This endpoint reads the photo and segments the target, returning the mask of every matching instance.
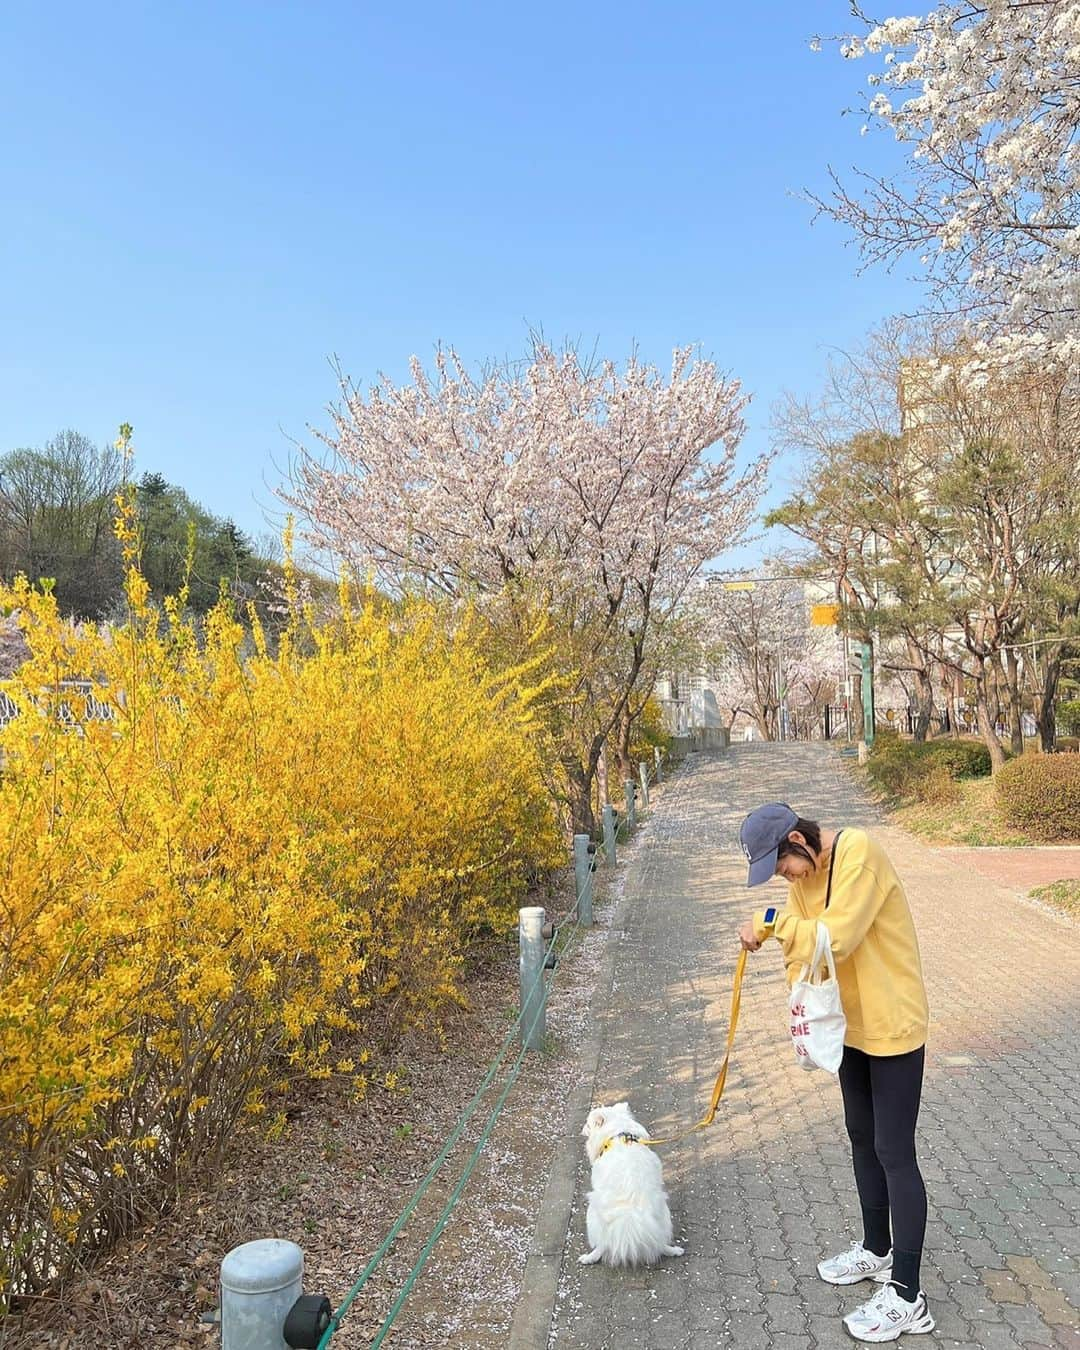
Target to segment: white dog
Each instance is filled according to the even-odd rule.
[[[614,1266],[653,1265],[663,1256],[682,1256],[684,1248],[672,1244],[673,1226],[663,1179],[661,1159],[653,1149],[639,1141],[649,1138],[647,1129],[634,1118],[627,1102],[592,1109],[582,1130],[591,1167],[592,1188],[588,1197],[586,1228],[592,1250],[578,1258],[581,1264],[593,1264],[602,1261]]]

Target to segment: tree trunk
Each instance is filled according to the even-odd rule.
[[[1019,680],[1019,665],[1015,649],[1010,648],[1003,652],[1003,670],[1006,686],[1008,705],[1011,749],[1014,755],[1022,755],[1024,748],[1022,713],[1022,698]]]
[[[919,743],[925,743],[931,724],[934,706],[934,692],[932,679],[928,671],[924,669],[916,672],[918,695],[917,712],[913,732],[914,740]]]
[[[1046,649],[1046,654],[1040,657],[1042,688],[1036,710],[1036,719],[1042,751],[1052,754],[1056,745],[1056,722],[1054,710],[1062,664],[1062,648],[1054,646]]]
[[[759,731],[764,740],[771,742],[777,739],[776,731],[778,707],[766,697],[759,697],[754,710],[754,718]]]
[[[995,729],[994,721],[991,715],[986,685],[987,669],[983,665],[979,671],[976,683],[976,710],[979,729],[990,756],[992,773],[996,773],[1005,763],[1004,751]]]
[[[852,737],[855,742],[859,742],[864,739],[865,727],[864,711],[862,697],[862,677],[861,672],[849,672],[851,692],[849,702],[851,717]]]
[[[933,715],[934,694],[931,664],[912,638],[908,635],[905,639],[905,647],[915,681],[915,700],[916,712],[913,720],[912,731],[914,742],[925,743]]]
[[[615,757],[620,784],[635,777],[630,754],[630,746],[632,726],[629,704],[623,706],[615,731]]]
[[[577,760],[569,762],[564,762],[571,819],[572,833],[588,834],[592,838],[595,832],[595,819],[592,806],[592,786],[593,774],[588,769]]]

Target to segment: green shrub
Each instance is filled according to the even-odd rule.
[[[911,789],[917,801],[927,805],[945,805],[953,803],[960,799],[962,792],[957,775],[953,773],[949,764],[940,756],[921,756],[913,760],[918,769],[911,782]]]
[[[927,743],[926,748],[938,760],[945,763],[954,779],[972,778],[989,776],[991,772],[991,761],[989,751],[983,743],[970,740],[940,740]]]
[[[892,730],[877,734],[867,762],[870,777],[881,789],[897,800],[945,803],[956,799],[959,794],[947,785],[961,779],[989,776],[991,767],[989,753],[981,742],[946,739],[924,743],[904,741]]]
[[[1080,837],[1080,755],[1063,754],[1059,755],[1025,755],[1015,759],[1000,770],[995,779],[995,789],[1003,810],[1010,823],[1041,839],[1052,840]]]
[[[915,797],[915,784],[920,772],[919,758],[913,745],[899,739],[896,735],[880,734],[875,737],[875,741],[867,760],[867,767],[870,778],[877,786],[894,798],[903,800]]]
[[[1057,729],[1069,737],[1080,737],[1080,699],[1073,699],[1058,704],[1055,710]]]

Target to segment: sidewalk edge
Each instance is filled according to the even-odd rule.
[[[508,1350],[548,1350],[559,1278],[573,1205],[578,1168],[583,1156],[580,1126],[591,1107],[604,1039],[602,1027],[596,1023],[579,1051],[580,1081],[569,1097],[561,1131],[555,1138],[552,1166],[535,1225],[508,1342]],[[617,946],[608,934],[606,953],[593,992],[611,988],[614,977]]]

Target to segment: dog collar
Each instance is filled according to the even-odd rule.
[[[642,1138],[630,1132],[622,1132],[608,1138],[604,1143],[599,1151],[598,1158],[604,1154],[616,1141],[628,1144],[640,1143]]]

